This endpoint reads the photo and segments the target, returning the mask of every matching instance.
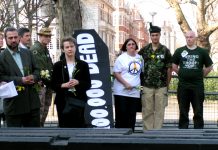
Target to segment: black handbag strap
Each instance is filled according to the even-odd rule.
[[[64,62],[62,60],[62,76],[63,82],[65,82],[64,73],[64,63],[63,65]]]
[[[62,74],[63,84],[65,82],[64,71],[64,63],[62,59],[62,70],[61,68],[62,72],[61,70]],[[64,94],[65,96],[69,93],[67,91],[69,90],[65,90]]]

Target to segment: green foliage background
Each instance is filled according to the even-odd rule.
[[[218,100],[218,72],[210,72],[207,77],[204,78],[205,94],[206,92],[205,96],[205,99],[208,100]],[[177,90],[178,80],[176,77],[173,77],[171,80],[169,88],[170,91],[175,91]],[[214,95],[207,95],[207,93],[211,93],[212,91]]]

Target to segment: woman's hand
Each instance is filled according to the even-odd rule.
[[[61,87],[64,88],[72,88],[79,84],[79,81],[75,79],[71,79],[71,80],[67,82],[62,84]]]
[[[133,87],[128,83],[125,83],[124,85],[125,89],[130,90],[132,90]]]
[[[69,82],[69,84],[70,88],[71,88],[79,84],[79,81],[76,79],[71,79]]]

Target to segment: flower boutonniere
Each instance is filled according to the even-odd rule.
[[[26,90],[25,89],[25,87],[23,86],[16,86],[16,90],[19,92]]]
[[[41,70],[40,75],[41,79],[50,80],[50,75],[49,70]]]
[[[79,71],[80,71],[77,67],[75,63],[75,67],[72,73],[72,79],[74,79],[76,75]]]
[[[154,59],[155,59],[155,55],[153,54],[151,54],[151,58]]]

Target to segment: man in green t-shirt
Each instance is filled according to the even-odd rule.
[[[179,128],[182,129],[187,129],[189,124],[189,118],[188,113],[189,115],[190,102],[192,106],[194,113],[193,122],[194,120],[194,128],[197,129],[202,129],[204,126],[203,113],[204,91],[204,84],[203,79],[212,69],[212,65],[213,63],[208,53],[205,49],[196,46],[196,36],[194,32],[192,31],[188,31],[185,35],[187,45],[179,48],[177,49],[176,50],[173,56],[173,62],[172,66],[173,70],[174,71],[178,74],[179,84],[178,82],[177,95],[179,107]]]

